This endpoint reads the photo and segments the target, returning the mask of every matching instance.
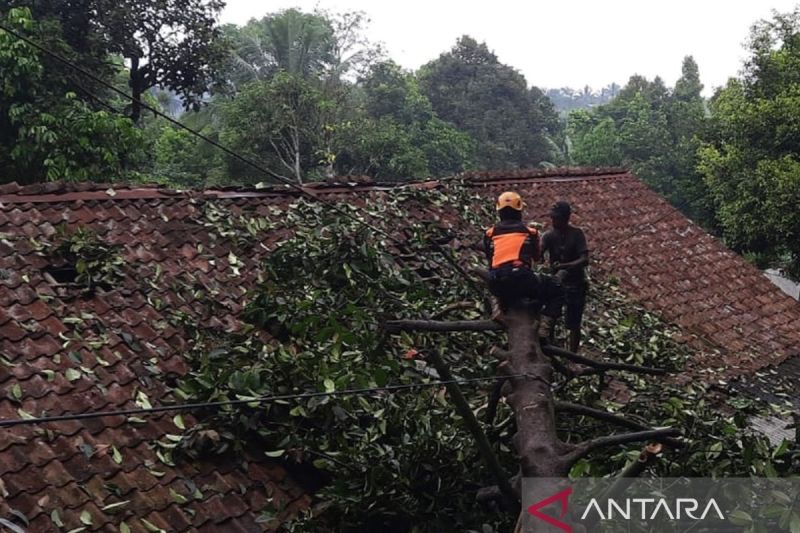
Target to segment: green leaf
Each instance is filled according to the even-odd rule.
[[[18,409],[17,412],[22,419],[30,420],[35,418],[34,416],[21,409]]]
[[[286,450],[282,449],[280,450],[268,451],[264,452],[266,456],[274,458],[280,457],[284,455]]]
[[[792,512],[790,522],[789,528],[791,533],[800,533],[800,515],[796,512]]]
[[[182,505],[188,502],[188,499],[184,496],[176,491],[174,489],[170,488],[170,494],[175,502],[181,505]]]
[[[178,413],[173,419],[174,424],[180,429],[185,429],[184,421],[183,420],[182,416]]]
[[[125,501],[116,502],[105,506],[101,508],[102,511],[107,512],[112,514],[118,511],[123,507],[127,505],[131,500],[123,500]]]
[[[139,518],[141,522],[147,530],[154,533],[162,533],[163,531],[162,529],[156,526],[150,522],[143,518]]]
[[[73,368],[68,368],[65,373],[65,377],[68,381],[72,382],[77,380],[81,378],[81,373],[77,370]]]
[[[64,526],[64,525],[60,517],[60,515],[59,510],[55,509],[50,513],[51,522],[52,520],[53,524],[60,528]]]
[[[11,387],[10,391],[12,398],[18,401],[22,399],[22,393],[20,385],[16,383]]]
[[[112,458],[115,463],[120,464],[122,463],[123,458],[116,446],[112,446]]]
[[[752,517],[746,512],[741,510],[735,510],[728,514],[728,520],[732,523],[739,526],[747,526],[753,523]]]
[[[326,393],[330,393],[335,391],[335,386],[334,382],[330,379],[325,379],[323,383],[324,385],[325,391]]]
[[[81,512],[80,517],[80,521],[87,526],[92,525],[93,519],[92,515],[91,514],[88,510],[85,510]]]
[[[131,533],[131,530],[127,523],[123,521],[123,522],[120,523],[119,528],[119,533]]]
[[[136,405],[143,409],[151,409],[152,405],[150,404],[148,396],[142,391],[138,391],[136,397],[136,402],[135,400]]]

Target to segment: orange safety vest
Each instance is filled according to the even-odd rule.
[[[511,266],[516,267],[525,266],[530,267],[532,261],[539,261],[539,234],[537,230],[521,222],[512,226],[498,228],[494,226],[486,230],[486,238],[489,248],[488,252],[491,259],[491,268],[495,269],[504,266]]]

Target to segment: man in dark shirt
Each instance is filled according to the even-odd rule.
[[[587,285],[585,269],[589,261],[589,253],[584,233],[581,229],[570,224],[571,206],[568,202],[558,201],[552,207],[550,213],[552,228],[542,236],[542,252],[548,256],[551,271],[561,282],[564,289],[565,315],[565,326],[569,332],[569,350],[576,354],[580,346],[582,317],[585,305]],[[549,328],[548,337],[552,337],[552,325],[548,324]]]

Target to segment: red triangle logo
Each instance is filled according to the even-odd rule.
[[[564,518],[568,510],[568,499],[572,492],[572,488],[570,487],[559,492],[528,507],[527,512],[533,516],[542,520],[567,533],[572,533],[572,527],[558,519],[552,517],[541,512],[540,509],[558,501],[561,505],[561,510],[560,519]]]

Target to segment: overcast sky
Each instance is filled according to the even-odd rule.
[[[451,47],[459,36],[467,34],[486,42],[502,61],[521,70],[530,84],[546,88],[566,86],[579,88],[587,84],[597,89],[612,82],[624,84],[631,74],[638,73],[650,78],[659,75],[671,86],[679,75],[682,58],[690,53],[697,60],[706,95],[740,70],[744,54],[743,44],[753,21],[770,16],[772,8],[785,13],[793,8],[795,0],[573,0],[569,1],[447,0],[414,0],[392,1],[373,0],[283,1],[229,0],[221,21],[242,24],[251,18],[289,7],[312,11],[316,6],[333,11],[361,10],[371,18],[368,36],[384,44],[391,58],[407,68],[415,69]]]

